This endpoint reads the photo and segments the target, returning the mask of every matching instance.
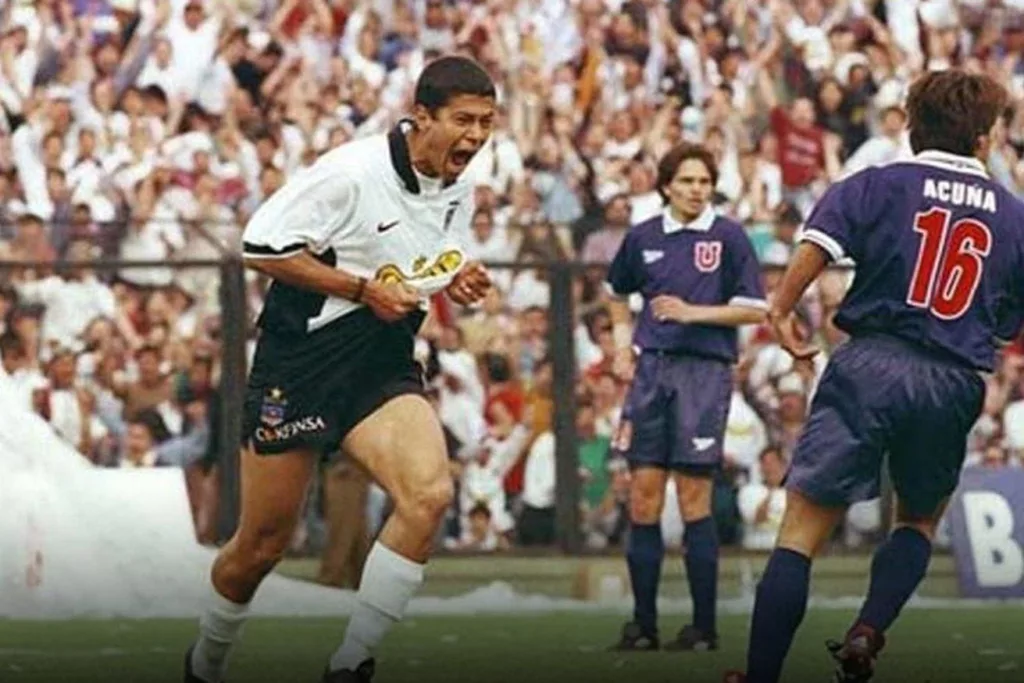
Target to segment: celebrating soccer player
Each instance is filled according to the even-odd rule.
[[[257,587],[282,557],[300,515],[303,499],[319,458],[339,445],[388,491],[395,507],[368,556],[346,636],[324,672],[324,682],[368,682],[373,674],[373,649],[403,613],[423,579],[424,565],[453,494],[445,444],[437,416],[425,398],[420,370],[413,357],[413,339],[424,317],[424,298],[443,289],[459,304],[481,300],[490,284],[481,265],[464,262],[471,215],[471,188],[458,178],[490,135],[495,115],[495,88],[487,73],[469,59],[449,56],[427,65],[415,87],[414,116],[385,135],[372,136],[338,147],[288,183],[257,211],[243,234],[246,264],[274,279],[259,320],[261,332],[249,379],[244,411],[241,510],[239,529],[212,566],[210,605],[201,619],[199,637],[185,658],[186,683],[219,683]]]

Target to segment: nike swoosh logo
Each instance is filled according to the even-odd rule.
[[[382,223],[377,226],[377,233],[383,233],[389,230],[398,224],[400,221],[397,220],[386,224]]]

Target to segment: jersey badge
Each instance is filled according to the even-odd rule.
[[[284,396],[283,391],[279,388],[272,388],[268,392],[264,399],[260,412],[260,418],[261,422],[269,427],[276,427],[284,422],[285,414],[285,409],[288,403]]]
[[[718,241],[697,241],[694,247],[694,264],[698,271],[705,273],[711,273],[717,271],[721,264],[722,242]]]

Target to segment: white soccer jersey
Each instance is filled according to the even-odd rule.
[[[429,295],[446,287],[464,263],[473,209],[471,187],[462,179],[445,188],[439,179],[423,177],[412,166],[401,124],[388,133],[355,140],[325,154],[311,167],[297,174],[255,212],[244,232],[244,255],[249,258],[283,258],[307,249],[323,262],[356,275],[383,281],[405,281]],[[329,297],[275,282],[269,291],[260,319],[260,327],[281,331],[312,332],[362,306],[346,299]]]

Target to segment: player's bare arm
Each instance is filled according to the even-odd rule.
[[[318,260],[309,252],[305,251],[285,258],[245,258],[247,266],[278,281],[300,288],[365,304],[381,319],[392,322],[405,317],[419,306],[421,298],[415,289],[403,283],[385,283],[356,276],[343,270],[328,266]]]
[[[799,338],[794,312],[795,306],[811,283],[817,278],[827,265],[829,257],[822,247],[809,242],[802,242],[797,247],[783,277],[775,293],[768,313],[768,317],[783,348],[796,359],[810,358],[817,354],[819,349]]]
[[[683,324],[698,324],[734,327],[762,322],[766,316],[764,310],[756,307],[732,304],[718,305],[700,305],[690,303],[679,297],[670,295],[660,295],[652,300],[651,304],[654,315],[660,322],[673,322]]]

